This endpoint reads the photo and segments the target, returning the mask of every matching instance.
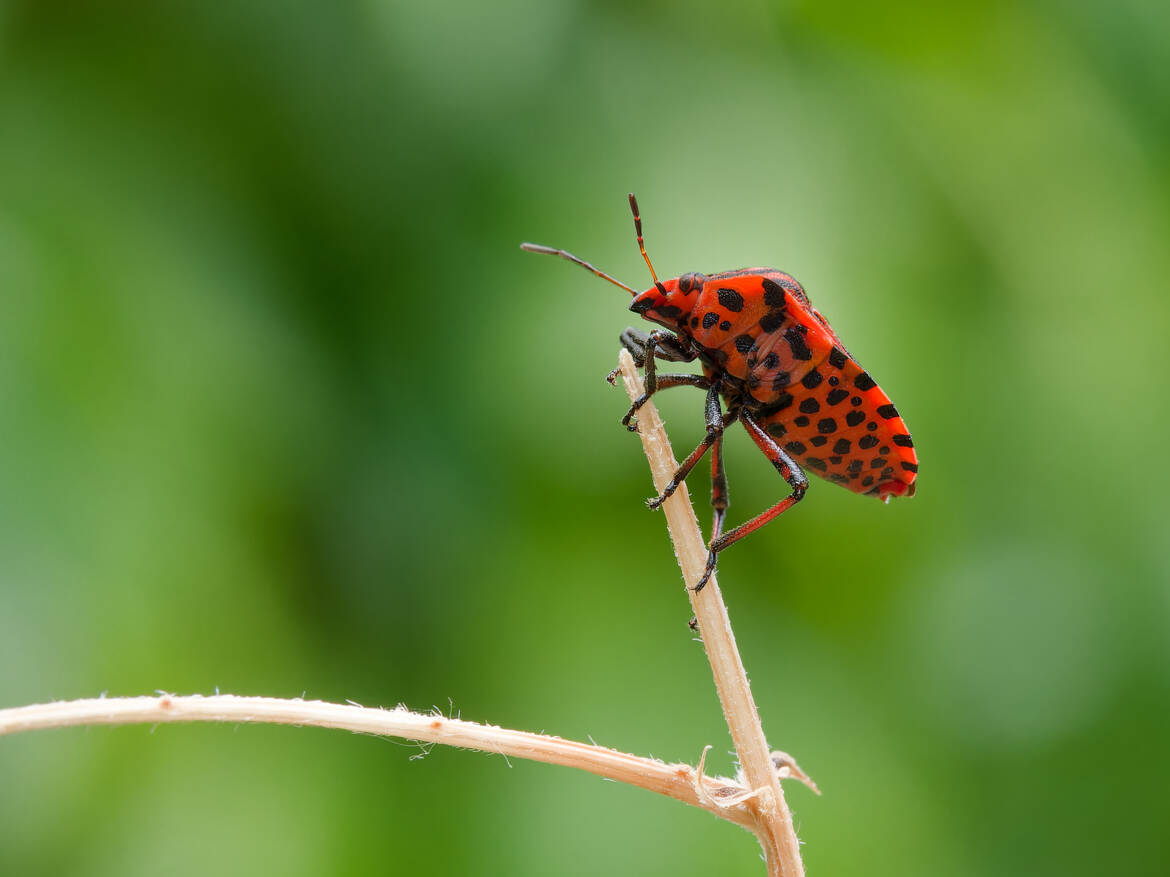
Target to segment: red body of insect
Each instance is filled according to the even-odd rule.
[[[789,275],[771,268],[751,268],[711,275],[689,274],[663,282],[635,297],[630,309],[691,339],[708,377],[724,375],[760,405],[755,419],[803,466],[824,478],[858,492],[882,498],[913,495],[918,464],[909,430],[890,399],[848,352],[825,318],[813,307],[800,284]]]
[[[802,498],[808,485],[801,466],[832,482],[879,499],[914,495],[918,463],[909,430],[890,399],[852,356],[794,278],[773,268],[751,268],[714,274],[689,273],[660,283],[646,254],[636,200],[629,195],[640,248],[655,285],[640,293],[568,252],[538,245],[522,244],[525,250],[564,257],[633,294],[632,311],[670,331],[645,335],[629,329],[621,341],[646,367],[646,390],[622,420],[626,424],[653,393],[673,386],[692,386],[707,390],[707,437],[686,460],[661,496],[649,502],[654,508],[674,492],[702,456],[712,451],[712,500],[715,516],[707,570],[694,589],[700,590],[713,571],[717,553],[775,518]],[[726,535],[721,532],[728,497],[721,452],[724,427],[738,419],[792,489],[792,494]],[[684,374],[657,376],[655,357],[673,361],[701,360],[704,376]],[[718,402],[722,398],[727,410],[725,418]]]

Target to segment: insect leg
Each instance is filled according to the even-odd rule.
[[[727,424],[734,422],[737,415],[732,413],[725,423],[720,406],[718,386],[712,385],[708,391],[706,406],[706,423],[707,433],[704,439],[678,468],[661,495],[648,501],[648,506],[652,509],[658,509],[663,502],[673,494],[695,466],[722,435]]]
[[[692,361],[698,356],[685,340],[671,333],[659,330],[647,333],[629,326],[619,335],[619,340],[623,347],[631,353],[638,367],[645,367],[645,353],[653,342],[655,345],[655,356],[669,361],[686,362]],[[619,369],[615,368],[610,377],[611,384]]]
[[[723,456],[723,437],[721,433],[717,438],[712,450],[711,485],[711,503],[713,510],[712,541],[716,540],[721,536],[724,517],[729,504],[728,487]]]
[[[671,361],[690,362],[697,356],[690,348],[686,341],[672,334],[658,330],[653,330],[646,336],[644,362],[644,390],[651,395],[656,389],[656,359],[661,358]]]
[[[752,439],[765,454],[780,474],[792,488],[792,493],[769,509],[725,534],[714,534],[709,547],[708,564],[703,576],[694,588],[696,592],[704,587],[715,567],[717,555],[731,545],[765,525],[802,499],[808,487],[808,480],[796,462],[759,426],[748,412],[742,411],[739,416]]]
[[[691,386],[706,390],[711,387],[711,382],[706,376],[690,374],[665,374],[656,376],[656,384],[654,392],[678,386]],[[631,425],[631,421],[637,412],[651,397],[652,393],[644,391],[634,402],[621,421],[632,433],[637,431],[636,423]]]
[[[722,433],[717,439],[712,450],[712,473],[711,502],[713,509],[713,518],[711,542],[715,542],[721,537],[725,514],[729,503],[728,487],[723,457],[723,438]],[[717,552],[709,551],[704,573],[695,588],[696,592],[704,587],[714,571],[717,560]],[[692,629],[697,629],[697,625],[692,623]]]
[[[657,374],[655,357],[674,362],[689,362],[695,359],[696,355],[686,340],[670,333],[655,330],[649,333],[644,333],[631,327],[624,330],[620,337],[621,344],[630,352],[638,366],[644,368],[644,392],[634,403],[622,420],[622,424],[632,431],[636,431],[636,426],[631,426],[630,421],[636,413],[657,390],[673,386],[690,385],[706,389],[711,385],[708,379],[693,375],[665,375],[660,378]],[[620,368],[615,368],[606,378],[613,385]],[[653,356],[647,355],[652,350]]]

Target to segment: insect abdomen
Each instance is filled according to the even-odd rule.
[[[766,430],[809,471],[856,492],[885,498],[913,494],[918,462],[911,437],[904,421],[888,397],[861,366],[839,347],[834,346],[827,357],[816,367],[814,379],[805,381],[790,391],[791,401],[766,416]]]

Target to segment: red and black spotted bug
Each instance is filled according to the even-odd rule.
[[[771,268],[750,268],[708,275],[695,272],[660,282],[645,251],[640,215],[634,194],[629,195],[638,243],[655,285],[640,293],[566,251],[527,243],[520,245],[527,251],[563,257],[633,294],[630,310],[668,329],[643,333],[629,327],[620,338],[645,373],[645,390],[622,419],[627,428],[636,431],[635,413],[655,392],[680,385],[706,389],[706,437],[681,465],[661,495],[647,502],[652,509],[661,506],[707,452],[711,450],[713,525],[706,571],[694,590],[701,590],[714,570],[718,553],[777,517],[802,498],[809,485],[801,465],[833,483],[882,500],[915,494],[918,462],[909,430],[890,399],[848,351],[825,319],[811,304],[802,286],[790,275]],[[729,498],[722,454],[723,432],[738,420],[789,485],[792,493],[753,519],[726,533],[721,532]],[[701,361],[703,374],[656,374],[655,358],[676,362]]]

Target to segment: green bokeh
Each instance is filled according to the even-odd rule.
[[[641,506],[651,487],[637,443],[616,425],[625,399],[602,381],[629,319],[624,294],[565,264],[520,253],[521,239],[565,246],[632,284],[646,284],[623,197],[639,193],[652,257],[665,275],[768,263],[793,273],[908,418],[923,465],[918,497],[884,506],[817,481],[799,509],[725,556],[720,575],[771,742],[797,756],[826,794],[790,789],[810,874],[1166,874],[1170,867],[1165,791],[1170,776],[1170,548],[1163,444],[1170,433],[1170,18],[1161,3],[817,4],[365,2],[5,3],[0,28],[0,706],[97,695],[222,691],[412,705],[692,763],[710,742],[715,771],[731,771],[730,747],[660,519]],[[331,731],[205,726],[55,731],[0,740],[0,874],[86,874],[762,874],[752,838],[702,812],[566,770],[438,748],[420,760],[416,748]],[[733,522],[777,500],[782,485],[740,433],[728,442]],[[702,434],[697,393],[661,399],[678,451]]]

